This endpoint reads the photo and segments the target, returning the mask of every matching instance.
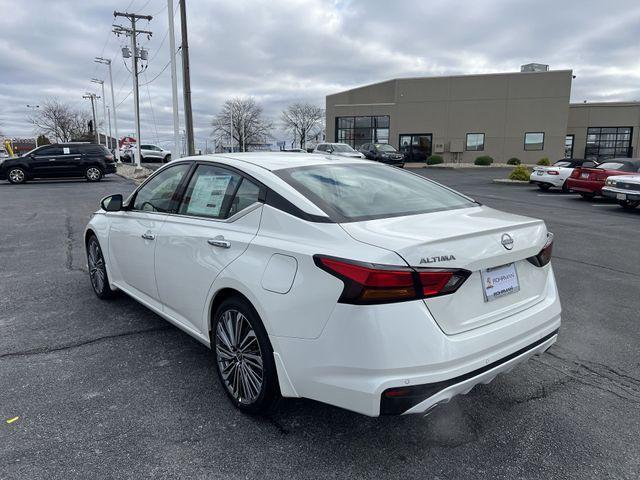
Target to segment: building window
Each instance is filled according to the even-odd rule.
[[[632,133],[632,127],[589,127],[587,130],[587,137],[585,151],[585,159],[601,160],[609,158],[624,157],[632,157],[631,141]]]
[[[465,149],[468,151],[484,151],[484,137],[485,137],[484,133],[466,133],[466,145]]]
[[[570,134],[565,136],[565,149],[564,154],[565,158],[573,158],[574,144],[574,135]]]
[[[432,154],[432,134],[399,134],[399,150],[404,156],[406,162],[423,162]]]
[[[348,144],[358,150],[360,146],[367,143],[389,143],[389,127],[390,123],[389,116],[352,116],[348,117],[336,117],[336,132],[335,141]]]
[[[544,132],[526,132],[524,138],[524,151],[530,151],[543,150],[544,146]]]

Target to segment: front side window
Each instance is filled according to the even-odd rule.
[[[133,210],[156,212],[168,212],[173,211],[179,199],[177,197],[178,193],[177,189],[184,176],[190,168],[190,164],[181,164],[166,169],[160,172],[152,178],[140,188],[136,194],[133,205]]]
[[[338,223],[408,215],[476,206],[473,201],[420,176],[401,170],[381,165],[341,164],[325,164],[279,170],[274,172],[324,211],[332,220]]]
[[[182,204],[179,211],[180,214],[218,219],[228,218],[231,204],[242,178],[238,173],[213,165],[199,165],[190,181]]]
[[[55,156],[62,155],[63,153],[62,148],[58,146],[48,146],[34,152],[35,156]]]
[[[468,151],[484,151],[484,133],[468,133],[466,136],[466,145],[465,149]]]
[[[543,150],[544,144],[544,132],[526,132],[524,138],[524,151],[530,151]]]
[[[327,146],[323,144],[319,145],[317,147],[318,152],[319,151],[323,151],[323,152],[327,150]]]

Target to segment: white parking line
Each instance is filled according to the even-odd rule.
[[[591,204],[591,206],[600,207],[618,207],[618,205],[612,204]]]
[[[579,194],[537,194],[537,196],[550,197],[554,197],[559,198],[568,197],[579,196]]]

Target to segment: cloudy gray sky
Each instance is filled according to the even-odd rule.
[[[532,62],[549,63],[552,69],[573,69],[576,76],[572,89],[572,101],[640,100],[640,4],[639,0],[553,1],[476,0],[472,1],[424,0],[326,0],[187,0],[196,144],[202,149],[212,118],[225,98],[233,96],[253,96],[263,105],[266,115],[276,121],[282,108],[291,102],[304,100],[323,105],[325,95],[344,89],[396,77],[516,71],[521,64]],[[151,81],[168,63],[168,14],[165,0],[0,0],[0,131],[9,136],[31,136],[34,132],[28,121],[26,104],[41,103],[51,96],[80,108],[89,108],[82,95],[98,86],[89,82],[90,77],[106,78],[106,67],[92,63],[95,55],[112,58],[120,134],[133,132],[131,80],[119,50],[128,41],[110,34],[114,9],[153,15],[153,20],[140,26],[155,32],[151,40],[140,37],[142,45],[150,50],[149,67],[141,77],[142,84]],[[141,87],[141,115],[143,140],[170,145],[172,132],[170,75],[168,68],[147,86]],[[278,131],[275,140],[284,139]]]

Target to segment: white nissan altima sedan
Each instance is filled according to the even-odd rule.
[[[374,162],[306,154],[250,153],[202,156],[174,161],[155,172],[126,199],[117,194],[105,198],[85,229],[85,239],[91,284],[99,298],[108,298],[121,290],[212,349],[218,376],[232,402],[244,412],[264,412],[279,396],[310,398],[372,416],[426,412],[536,354],[544,353],[557,339],[561,309],[550,259],[553,238],[541,220],[500,212],[416,174]]]

